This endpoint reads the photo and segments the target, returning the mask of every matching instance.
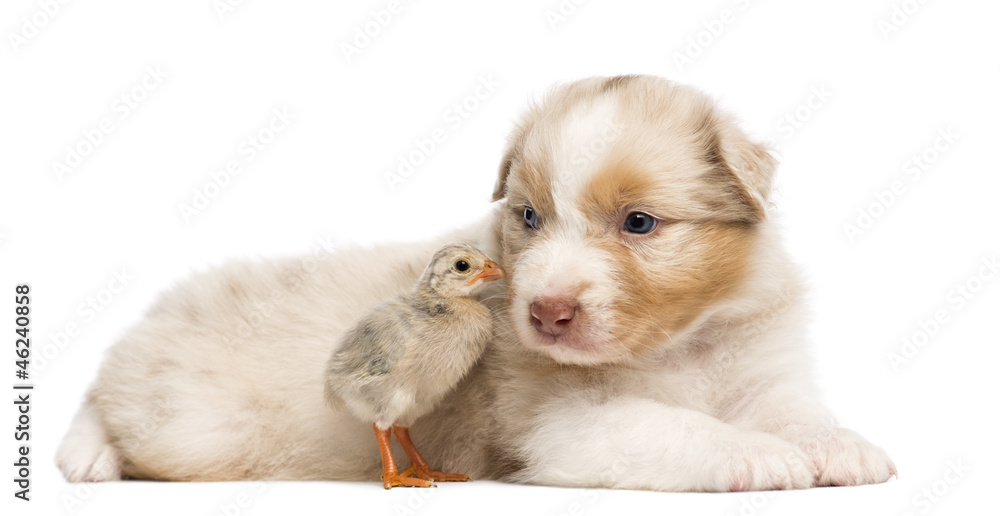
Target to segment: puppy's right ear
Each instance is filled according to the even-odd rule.
[[[492,201],[498,201],[506,196],[506,185],[509,174],[514,161],[517,150],[513,141],[509,144],[499,167],[498,176],[492,196]]]
[[[513,167],[520,161],[525,141],[537,115],[538,108],[533,105],[528,109],[523,118],[511,134],[508,140],[508,144],[498,170],[498,177],[494,187],[492,201],[497,201],[506,197],[506,190],[507,180]]]

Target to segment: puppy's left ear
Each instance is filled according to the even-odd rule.
[[[764,145],[751,141],[731,120],[719,127],[718,153],[723,165],[731,172],[742,191],[740,197],[749,210],[749,222],[759,222],[765,219],[766,209],[769,205],[777,161]]]

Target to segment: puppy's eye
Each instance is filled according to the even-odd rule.
[[[454,263],[454,267],[457,271],[461,272],[465,272],[469,270],[470,266],[468,262],[464,260],[459,260]]]
[[[523,216],[524,221],[527,226],[533,229],[538,229],[538,217],[536,212],[530,207],[525,207],[524,211]]]
[[[657,226],[657,219],[651,215],[641,212],[633,212],[628,214],[625,220],[624,227],[625,231],[636,234],[646,234],[652,231]]]

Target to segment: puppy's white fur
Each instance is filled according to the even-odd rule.
[[[507,295],[493,307],[503,322],[481,362],[435,412],[414,424],[419,447],[445,470],[461,470],[472,476],[542,484],[686,491],[768,489],[883,482],[896,472],[888,455],[856,434],[837,426],[818,400],[805,352],[800,283],[765,213],[774,161],[697,92],[651,77],[589,78],[560,88],[527,113],[501,166],[494,213],[476,228],[424,244],[344,251],[304,273],[296,261],[241,264],[198,276],[166,295],[148,317],[111,349],[98,378],[57,455],[60,469],[72,481],[108,480],[124,476],[173,480],[302,479],[378,479],[379,459],[367,424],[324,406],[323,366],[342,333],[372,306],[414,282],[431,252],[446,241],[466,240],[501,260],[509,276]],[[575,295],[581,306],[574,332],[546,342],[530,325],[530,303],[551,293]],[[643,237],[622,232],[621,220],[631,211],[649,212],[661,219],[658,229]],[[526,204],[539,211],[541,225],[532,231],[521,219]],[[264,316],[261,301],[280,298]],[[580,160],[580,147],[594,150]]]

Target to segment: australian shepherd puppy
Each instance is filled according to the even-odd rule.
[[[501,259],[509,282],[492,296],[497,332],[482,360],[435,412],[413,426],[418,447],[443,468],[485,478],[540,484],[684,491],[783,489],[885,482],[896,470],[888,455],[856,433],[838,426],[819,400],[808,361],[801,281],[781,246],[768,213],[775,162],[766,149],[751,140],[703,94],[657,77],[591,78],[555,88],[540,104],[529,108],[513,135],[500,167],[491,216],[464,231],[422,244],[345,251],[307,266],[294,260],[236,264],[199,276],[167,293],[143,321],[114,346],[57,455],[66,478],[80,482],[128,477],[173,480],[304,479],[378,479],[379,457],[368,424],[324,405],[323,367],[340,337],[366,310],[415,281],[430,253],[444,241],[464,240]],[[257,307],[267,299],[279,299],[264,318]]]

